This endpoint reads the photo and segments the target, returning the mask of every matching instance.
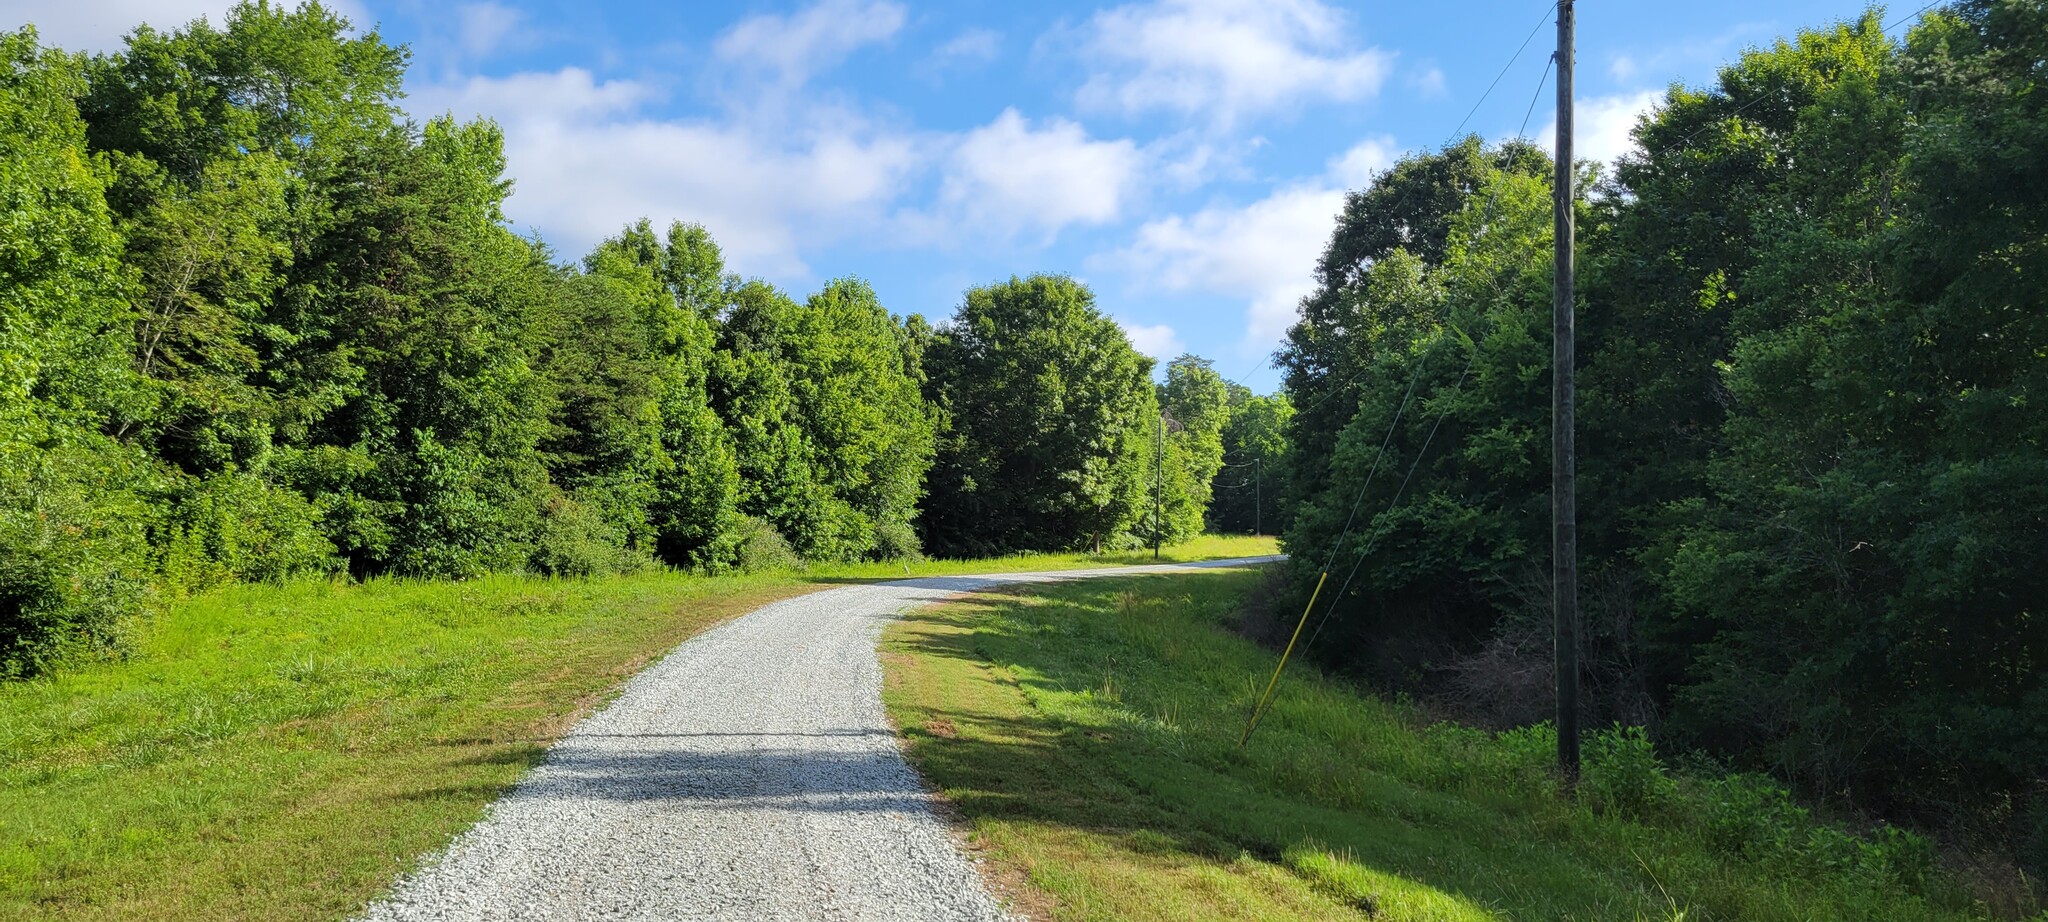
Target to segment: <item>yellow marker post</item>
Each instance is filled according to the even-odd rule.
[[[1245,746],[1259,719],[1296,644],[1323,586],[1328,574],[1325,570],[1321,575],[1301,618],[1265,691],[1256,705],[1239,743],[1240,749]]]

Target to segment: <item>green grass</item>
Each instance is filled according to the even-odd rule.
[[[884,634],[885,700],[919,769],[949,797],[1002,887],[1033,916],[1058,919],[1701,920],[1929,920],[1973,917],[1964,898],[1911,841],[1881,846],[1812,822],[1789,804],[1757,792],[1753,781],[1675,776],[1640,753],[1591,761],[1580,801],[1561,798],[1550,773],[1555,737],[1544,730],[1497,734],[1421,721],[1414,711],[1292,667],[1249,748],[1236,748],[1245,717],[1276,658],[1227,629],[1264,575],[1243,569],[1101,580],[996,593],[914,613]]]
[[[335,919],[357,911],[405,869],[471,823],[577,718],[605,700],[627,676],[686,637],[769,601],[841,582],[903,577],[903,565],[819,565],[800,573],[704,578],[666,572],[584,582],[500,576],[463,583],[379,580],[357,585],[240,586],[182,601],[151,621],[129,625],[127,658],[83,664],[42,679],[0,685],[0,919]],[[909,566],[912,575],[1113,565],[1151,560],[1145,555],[1036,555],[989,561],[932,561]],[[1167,560],[1271,554],[1272,540],[1216,538],[1168,549]]]

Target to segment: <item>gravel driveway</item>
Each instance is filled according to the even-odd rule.
[[[629,681],[617,701],[578,724],[482,820],[366,912],[368,920],[1005,919],[902,756],[883,712],[876,642],[881,627],[904,610],[988,586],[1262,563],[1268,558],[1077,571],[926,578],[825,590],[769,605],[688,641]]]

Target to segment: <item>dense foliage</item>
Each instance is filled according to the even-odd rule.
[[[948,426],[930,484],[932,499],[924,525],[932,544],[950,553],[979,554],[1004,549],[1100,548],[1117,544],[1151,516],[1150,473],[1160,404],[1150,377],[1152,361],[1136,352],[1118,326],[1095,307],[1089,289],[1068,277],[1040,275],[970,290],[956,318],[938,331],[927,354],[930,395],[948,411]]]
[[[1214,477],[1208,515],[1208,529],[1221,533],[1275,534],[1285,529],[1291,507],[1281,501],[1291,462],[1287,435],[1295,410],[1285,394],[1261,396],[1240,385],[1229,386],[1229,419],[1222,433],[1223,462]]]
[[[574,262],[507,229],[504,139],[493,122],[411,121],[398,107],[409,54],[319,6],[252,2],[170,34],[140,27],[120,53],[82,57],[40,47],[32,29],[0,36],[0,431],[0,677],[35,673],[74,651],[117,648],[120,620],[160,598],[228,582],[311,574],[464,578],[505,570],[582,576],[663,565],[713,570],[920,555],[1171,543],[1199,533],[1228,413],[1222,381],[1198,358],[1173,362],[1163,385],[1080,283],[1041,276],[969,292],[957,318],[938,326],[892,314],[861,279],[834,279],[805,300],[728,273],[717,245],[701,226],[636,222]]]
[[[1887,39],[1875,14],[1747,53],[1706,90],[1677,89],[1635,129],[1640,146],[1580,204],[1581,548],[1589,717],[1649,726],[1662,743],[1773,770],[1810,792],[1901,815],[1940,818],[2009,834],[2040,869],[2048,857],[2048,427],[2037,405],[2048,390],[2048,70],[2048,5],[2035,0],[1970,0],[1930,15],[1900,43]],[[1328,559],[1345,585],[1314,655],[1385,682],[1438,695],[1505,723],[1543,720],[1549,707],[1549,166],[1537,150],[1466,143],[1404,161],[1350,201],[1284,353],[1299,504],[1286,537],[1303,594]]]

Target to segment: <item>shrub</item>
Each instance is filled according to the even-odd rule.
[[[529,564],[535,571],[549,575],[581,577],[635,571],[653,564],[645,552],[632,549],[627,530],[601,507],[558,492],[542,504],[540,530],[530,555]]]
[[[1654,746],[1643,728],[1617,726],[1594,733],[1588,740],[1580,790],[1598,808],[1638,817],[1652,813],[1675,793],[1676,785],[1657,755]]]
[[[231,468],[204,478],[172,477],[151,503],[159,513],[149,528],[152,561],[166,586],[176,591],[197,591],[232,580],[271,581],[306,572],[331,572],[340,566],[333,544],[320,533],[320,511],[299,494],[267,482],[263,477]]]
[[[1500,756],[1499,771],[1504,782],[1512,789],[1525,790],[1549,789],[1556,778],[1557,752],[1557,738],[1554,725],[1547,722],[1503,731],[1497,734],[1495,750]]]
[[[923,559],[921,545],[914,529],[905,521],[885,520],[877,523],[873,537],[873,545],[868,554],[871,559],[882,561],[918,561]]]
[[[1735,774],[1709,780],[1703,786],[1701,808],[1695,814],[1707,838],[1715,848],[1760,857],[1780,856],[1792,851],[1795,839],[1809,822],[1809,812],[1794,803],[1789,792],[1770,777],[1753,774]]]
[[[430,431],[414,430],[410,447],[380,459],[380,472],[389,491],[403,500],[393,524],[394,540],[389,568],[397,573],[464,580],[497,570],[517,569],[523,562],[522,545],[533,533],[538,504],[534,501],[544,483],[525,480],[537,474],[530,464],[508,463],[473,446],[441,441]]]
[[[735,567],[743,572],[759,572],[796,568],[802,566],[802,560],[796,555],[787,539],[766,520],[751,516],[742,516],[735,530],[736,544]]]
[[[140,466],[108,452],[62,448],[49,452],[37,466],[16,465],[0,451],[0,475],[0,679],[36,675],[74,651],[112,648],[118,620],[138,610],[147,593],[140,507],[133,494],[119,487]]]

